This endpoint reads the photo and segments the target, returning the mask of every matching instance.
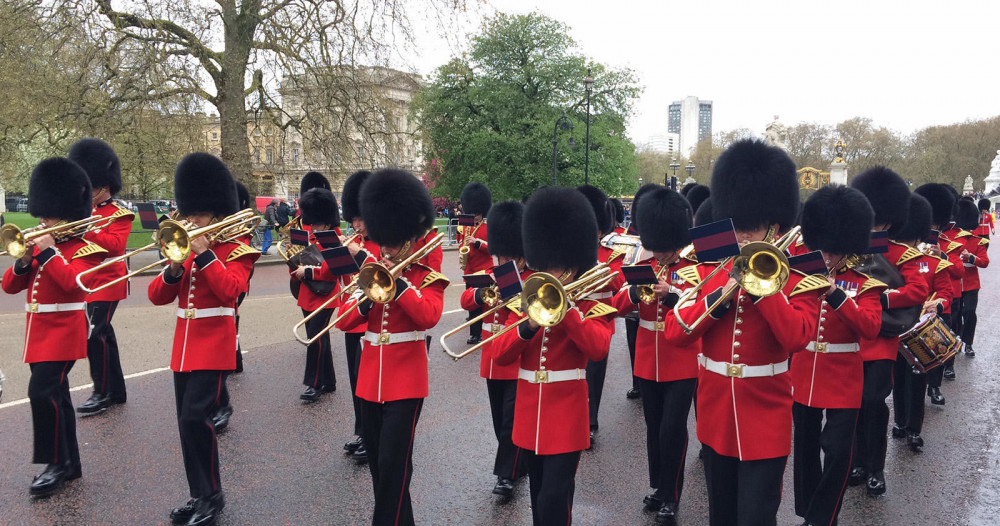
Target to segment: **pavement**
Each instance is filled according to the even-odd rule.
[[[299,403],[305,348],[291,338],[291,326],[302,317],[288,291],[285,267],[264,264],[255,273],[251,293],[241,309],[241,333],[246,371],[229,379],[235,412],[228,430],[220,438],[221,478],[228,502],[219,524],[369,524],[372,500],[369,470],[344,458],[341,446],[350,439],[353,418],[341,335],[332,335],[338,389],[311,406]],[[143,294],[150,277],[134,279],[132,293],[114,317],[129,389],[128,403],[99,416],[77,419],[84,476],[50,499],[31,499],[26,488],[42,467],[31,464],[31,410],[25,400],[29,372],[20,355],[24,327],[23,298],[2,295],[0,309],[0,365],[8,377],[0,417],[0,524],[168,524],[167,511],[188,499],[176,425],[169,359],[174,320],[173,307],[151,307]],[[958,381],[944,383],[947,406],[926,405],[924,453],[914,454],[899,441],[890,440],[887,455],[887,495],[878,499],[866,497],[861,488],[847,488],[840,523],[847,525],[922,524],[996,524],[1000,509],[1000,391],[991,364],[998,339],[997,293],[981,294],[976,358],[957,358]],[[437,337],[464,321],[465,313],[457,310],[462,286],[456,256],[448,254],[443,271],[453,281],[445,295],[445,316],[431,334],[435,339],[430,352],[430,392],[417,427],[411,493],[418,524],[524,525],[531,524],[527,480],[518,483],[514,501],[499,505],[490,492],[495,478],[491,475],[495,443],[484,381],[479,377],[477,356],[454,362],[442,353]],[[641,403],[624,398],[631,379],[621,320],[612,344],[597,444],[582,456],[576,480],[574,519],[577,524],[652,525],[652,515],[642,513],[641,498],[649,491]],[[707,499],[692,410],[684,495],[681,501],[679,525],[699,525],[708,523]],[[801,524],[792,509],[792,462],[789,458],[778,525]],[[79,361],[70,374],[74,403],[82,403],[90,393],[86,361]],[[993,292],[1000,288],[1000,269],[983,271],[983,290]],[[464,334],[453,343],[464,346]]]

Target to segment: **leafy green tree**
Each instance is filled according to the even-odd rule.
[[[431,181],[435,195],[457,197],[466,183],[479,180],[490,187],[496,200],[526,198],[540,185],[552,183],[553,159],[553,132],[556,128],[556,185],[581,185],[585,178],[585,127],[587,98],[584,83],[589,71],[592,75],[589,171],[589,181],[612,195],[631,194],[636,188],[637,172],[634,146],[624,133],[625,123],[640,92],[634,73],[627,69],[614,69],[595,62],[580,54],[565,24],[536,13],[524,15],[500,14],[485,21],[480,32],[471,39],[469,51],[438,68],[427,87],[415,99],[413,111],[421,123],[426,158],[440,161],[440,168]],[[556,126],[563,113],[572,125],[571,130]]]

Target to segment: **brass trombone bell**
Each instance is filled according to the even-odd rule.
[[[29,243],[36,239],[45,235],[51,235],[59,242],[74,237],[79,237],[93,229],[101,228],[110,222],[111,218],[94,215],[84,219],[70,222],[61,221],[53,226],[47,227],[37,226],[22,230],[16,225],[9,223],[0,228],[0,245],[5,249],[5,253],[15,258],[22,258],[27,252]]]

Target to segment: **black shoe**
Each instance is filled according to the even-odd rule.
[[[857,486],[863,484],[867,478],[867,473],[865,469],[861,467],[853,467],[850,472],[848,480],[848,486]]]
[[[956,380],[956,375],[953,367],[946,365],[943,374],[944,379],[952,380]]]
[[[82,405],[76,408],[76,410],[81,416],[92,416],[102,413],[108,409],[112,403],[110,395],[102,394],[95,392]]]
[[[507,499],[511,498],[513,494],[513,481],[504,477],[499,477],[492,491],[492,493]]]
[[[125,404],[127,401],[127,396],[123,394],[121,395],[112,393],[108,396],[110,396],[111,405]]]
[[[363,440],[360,436],[344,444],[343,449],[349,454],[354,452],[363,445]]]
[[[895,439],[899,439],[903,438],[907,436],[906,430],[902,428],[897,425],[893,425],[891,432],[891,436]]]
[[[646,495],[643,499],[644,509],[646,511],[652,512],[656,512],[660,510],[664,504],[663,499],[657,496],[654,492],[653,494]]]
[[[924,445],[924,441],[920,435],[912,432],[908,433],[907,440],[907,444],[910,448],[912,450],[917,453],[922,452],[922,448]]]
[[[975,352],[971,345],[967,345],[964,350],[965,355],[969,357],[975,357]]]
[[[215,524],[219,514],[221,513],[225,505],[223,492],[219,491],[209,497],[197,499],[194,508],[194,512],[187,522],[187,526],[209,526]]]
[[[676,523],[677,507],[677,503],[667,502],[666,501],[658,511],[655,517],[655,524],[671,525]]]
[[[318,401],[321,395],[321,390],[313,387],[309,387],[300,395],[300,399],[307,403],[313,403]]]
[[[368,462],[368,457],[366,448],[363,442],[354,452],[350,454],[351,458],[358,464],[364,464]]]
[[[875,472],[868,479],[866,488],[868,496],[878,496],[883,495],[886,491],[886,485],[883,473],[881,472]]]
[[[941,391],[939,387],[928,387],[928,394],[931,399],[931,403],[935,405],[945,405],[945,398]]]
[[[230,418],[233,413],[233,409],[232,406],[226,406],[224,407],[220,407],[212,416],[212,422],[217,434],[223,432],[228,426]]]
[[[194,514],[197,500],[200,499],[189,499],[185,505],[175,508],[170,512],[169,516],[173,524],[186,524]]]
[[[637,399],[641,397],[640,391],[636,388],[632,387],[634,388],[629,389],[626,394],[626,398],[632,400]]]
[[[596,429],[591,429],[589,435],[589,444],[586,450],[592,450],[596,440]]]
[[[479,336],[470,336],[467,340],[467,344],[472,345],[477,344],[481,342],[481,337]]]
[[[66,462],[62,464],[49,464],[42,473],[34,477],[29,489],[31,495],[37,497],[46,497],[51,495],[60,489],[65,481],[74,479],[80,477],[80,470],[79,466],[72,466]]]
[[[323,386],[319,389],[324,393],[328,393],[337,391],[336,390],[336,384],[333,384],[328,386],[326,385]]]

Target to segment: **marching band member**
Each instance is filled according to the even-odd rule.
[[[873,339],[862,339],[861,344],[861,355],[864,362],[864,384],[855,441],[856,452],[848,483],[852,485],[867,484],[866,490],[869,497],[885,494],[884,467],[889,418],[889,411],[886,401],[892,388],[892,372],[897,355],[899,336],[880,336]],[[850,186],[861,191],[868,199],[875,214],[874,230],[887,230],[890,236],[902,228],[907,218],[910,192],[907,184],[898,174],[884,167],[873,167],[860,173],[851,181]],[[879,299],[884,310],[922,305],[929,294],[928,284],[920,273],[917,261],[921,253],[910,246],[890,241],[884,258],[898,270],[905,283],[901,287],[884,291]]]
[[[902,353],[898,353],[893,373],[893,400],[895,424],[891,432],[893,438],[906,438],[908,446],[917,453],[925,445],[921,435],[924,414],[924,393],[927,388],[927,374],[916,371]],[[951,279],[946,270],[951,264],[946,261],[927,254],[921,254],[917,262],[921,274],[927,282],[930,295],[924,303],[923,312],[937,315],[944,312],[944,304],[951,301]],[[917,193],[910,195],[910,206],[908,216],[903,228],[894,234],[893,239],[917,249],[920,244],[924,242],[930,232],[932,212],[929,202]]]
[[[782,476],[791,447],[792,395],[787,363],[790,353],[803,349],[816,336],[819,293],[828,288],[826,280],[810,278],[790,270],[788,281],[779,292],[762,298],[747,293],[723,272],[704,284],[694,303],[679,310],[689,324],[707,311],[708,315],[689,335],[670,338],[680,330],[667,327],[668,343],[685,345],[701,337],[702,346],[696,402],[698,439],[702,442],[709,499],[710,522],[713,526],[735,524],[775,524],[781,497]],[[794,164],[784,151],[755,140],[734,142],[716,161],[711,180],[711,205],[716,219],[731,218],[740,244],[755,241],[770,241],[780,225],[792,224],[799,208],[799,190]],[[708,312],[708,308],[726,295],[725,290],[736,290],[730,301]],[[718,264],[698,264],[699,280]],[[672,315],[667,317],[668,324],[677,325]]]
[[[90,416],[102,413],[115,404],[125,403],[127,398],[126,387],[120,359],[117,339],[111,322],[119,302],[127,297],[129,292],[129,284],[127,280],[87,296],[87,315],[92,327],[87,343],[87,353],[94,390],[88,400],[76,409],[81,416]],[[93,193],[94,214],[115,219],[102,229],[90,231],[83,237],[108,251],[105,257],[112,258],[124,254],[135,214],[115,201],[114,197],[122,188],[119,160],[111,147],[100,139],[84,138],[71,145],[67,158],[83,167],[90,179]],[[94,273],[94,280],[99,283],[110,282],[126,274],[129,268],[124,261]]]
[[[329,182],[322,173],[311,171],[304,174],[300,182],[299,195],[300,197],[313,188],[319,188],[331,190]],[[290,235],[289,230],[292,228],[298,228],[310,232],[309,225],[303,225],[300,221],[296,221],[301,213],[301,209],[296,209],[296,218],[283,226],[278,230],[284,235]],[[297,300],[302,282],[290,276],[290,291]]]
[[[428,358],[423,333],[437,325],[443,310],[443,295],[449,281],[439,272],[442,256],[440,246],[428,256],[407,266],[396,280],[396,297],[385,303],[374,303],[368,299],[347,302],[353,308],[344,321],[347,328],[361,323],[367,328],[358,374],[357,394],[361,399],[363,437],[372,478],[375,500],[372,524],[413,525],[414,521],[409,489],[413,466],[412,455],[416,427],[424,400],[428,394]],[[369,236],[380,246],[382,262],[391,268],[425,246],[433,235],[435,213],[431,198],[423,184],[409,172],[396,169],[384,169],[370,175],[360,191],[360,212]]]
[[[682,292],[689,288],[680,271],[692,265],[692,261],[679,255],[681,250],[691,242],[687,232],[693,222],[689,203],[675,191],[662,187],[651,191],[643,197],[643,205],[635,219],[639,224],[642,246],[654,254],[653,266],[659,277],[658,283],[652,287],[656,297],[647,303],[639,294],[638,287],[634,285],[621,288],[614,299],[613,306],[622,314],[638,310],[640,318],[636,344],[636,361],[635,374],[639,379],[639,388],[642,393],[650,483],[654,493],[645,497],[644,503],[646,510],[656,512],[656,523],[662,524],[674,523],[683,487],[685,463],[688,441],[687,420],[697,382],[698,367],[697,356],[701,349],[700,341],[682,346],[668,344],[664,332],[665,321]]]
[[[995,227],[992,213],[989,211],[992,207],[992,202],[988,199],[982,198],[977,202],[980,213],[979,223],[973,234],[985,239],[989,240],[992,233],[995,233]]]
[[[710,188],[704,185],[695,184],[684,196],[689,203],[693,214],[697,211],[701,204],[709,200],[711,193]]]
[[[986,268],[989,264],[989,258],[987,252],[989,240],[972,234],[971,230],[977,229],[979,212],[975,204],[969,199],[962,198],[958,201],[955,216],[956,226],[965,232],[959,234],[959,240],[964,246],[961,252],[961,258],[965,271],[963,278],[962,303],[960,314],[961,320],[961,329],[960,336],[965,345],[964,351],[967,356],[972,357],[976,355],[973,346],[977,323],[977,308],[980,285],[979,268]]]
[[[172,263],[150,282],[148,296],[153,305],[166,305],[178,300],[178,312],[171,361],[173,371],[178,424],[182,452],[191,498],[186,504],[171,511],[170,518],[176,524],[200,525],[213,524],[225,504],[219,473],[218,446],[215,429],[210,417],[220,404],[221,389],[227,374],[235,368],[236,329],[234,317],[237,298],[246,291],[249,274],[260,252],[238,242],[213,243],[204,235],[190,240],[190,255],[183,264]],[[193,153],[184,157],[175,169],[174,192],[179,214],[196,227],[203,227],[238,211],[238,197],[235,182],[222,161],[207,153]]]
[[[639,321],[638,312],[634,311],[623,316],[626,333],[626,342],[629,353],[631,367],[633,372],[631,388],[626,393],[626,398],[633,400],[641,397],[641,393],[638,386],[639,382],[638,377],[634,374],[635,364],[635,347]],[[631,223],[625,233],[629,235],[638,235],[637,225],[635,219],[637,216],[639,201],[644,194],[661,186],[653,183],[648,183],[641,186],[634,195],[631,205]]]
[[[26,253],[4,272],[2,290],[10,295],[27,290],[26,302],[27,320],[22,358],[31,370],[28,393],[32,416],[34,449],[32,463],[47,465],[44,471],[34,479],[29,488],[30,494],[37,497],[48,496],[60,489],[64,482],[80,478],[82,473],[68,374],[76,361],[86,356],[89,325],[85,311],[86,294],[76,286],[76,275],[101,262],[107,254],[106,249],[79,237],[59,238],[46,234],[28,242]],[[66,158],[50,158],[39,163],[32,171],[29,182],[28,212],[46,227],[90,217],[93,206],[91,185],[83,168]]]
[[[614,228],[613,232],[617,234],[624,234],[627,230],[622,226],[625,220],[625,211],[623,202],[617,198],[611,198],[610,201],[614,210]]]
[[[813,315],[819,320],[815,339],[792,357],[790,371],[793,389],[794,455],[794,493],[796,514],[804,518],[806,525],[825,526],[836,524],[851,463],[853,444],[863,386],[863,362],[859,352],[859,341],[877,336],[881,321],[880,295],[887,288],[884,284],[848,267],[845,258],[867,251],[875,214],[863,193],[849,187],[828,185],[814,192],[805,203],[801,216],[802,236],[806,250],[819,250],[824,258],[828,284],[821,303]]]
[[[485,219],[492,204],[492,194],[488,187],[478,182],[471,182],[464,187],[460,197],[463,213],[474,215],[474,225],[470,227],[466,226],[459,226],[458,239],[460,247],[460,265],[464,274],[473,274],[477,272],[486,271],[492,268],[493,262],[488,246],[488,223]],[[470,326],[470,335],[466,344],[474,344],[481,341],[481,336],[483,321],[478,321]],[[479,316],[482,312],[482,308],[469,311],[469,319]]]
[[[515,363],[519,365],[512,437],[513,443],[525,451],[528,468],[533,525],[571,524],[576,469],[582,452],[589,446],[587,392],[585,369],[588,360],[601,360],[608,353],[614,310],[594,300],[583,299],[569,305],[569,310],[560,324],[542,328],[532,320],[500,336],[491,348],[496,361],[502,365]],[[598,226],[591,207],[581,193],[571,188],[548,187],[538,189],[525,205],[522,226],[525,259],[531,269],[548,273],[565,283],[594,266],[597,260]]]
[[[498,442],[493,474],[498,478],[492,492],[506,499],[512,498],[514,482],[524,474],[524,453],[512,441],[512,432],[514,421],[514,407],[518,373],[517,363],[502,365],[498,363],[491,348],[495,341],[486,345],[481,351],[480,376],[486,379],[494,432]],[[505,201],[492,205],[486,222],[491,225],[487,235],[490,251],[500,266],[514,260],[522,281],[532,274],[524,260],[524,250],[521,236],[523,205],[517,201]],[[512,309],[504,308],[495,313],[492,319],[487,318],[484,323],[483,338],[488,338],[501,330],[514,315]],[[461,306],[470,311],[487,307],[483,288],[469,288],[461,295]]]

